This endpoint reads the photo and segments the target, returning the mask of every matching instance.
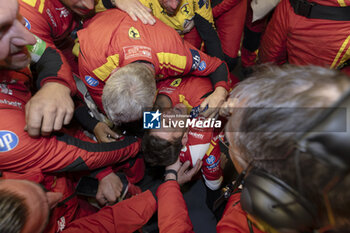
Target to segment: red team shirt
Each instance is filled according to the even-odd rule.
[[[311,19],[295,14],[289,0],[282,0],[277,6],[265,32],[261,42],[261,46],[259,50],[259,60],[263,63],[271,62],[279,65],[287,62],[291,64],[300,65],[308,65],[310,64],[334,69],[342,67],[342,64],[350,58],[349,49],[350,45],[348,29],[350,25],[350,21],[341,21],[322,19]],[[331,0],[327,1],[317,0],[311,0],[317,4],[339,7],[345,7],[349,5],[349,1],[343,1]]]
[[[224,61],[209,56],[196,49],[182,39],[177,32],[157,19],[156,25],[145,25],[139,20],[134,22],[127,14],[116,9],[112,9],[98,14],[87,24],[86,27],[78,32],[78,36],[80,44],[79,65],[80,77],[87,87],[89,92],[99,109],[104,112],[102,104],[102,93],[104,85],[113,70],[118,67],[122,67],[133,62],[141,60],[149,62],[155,67],[156,79],[163,79],[173,76],[182,76],[189,73],[198,76],[208,76],[218,68]],[[224,81],[218,81],[212,85],[216,86],[222,86],[229,90],[228,76],[228,72],[226,77],[222,77]]]
[[[31,95],[28,85],[31,81],[30,71],[27,69],[19,71],[0,70],[0,119],[1,123],[0,132],[0,169],[3,178],[25,179],[40,183],[45,186],[47,190],[55,192],[61,192],[64,200],[69,197],[74,193],[74,187],[71,181],[66,178],[66,172],[87,171],[123,161],[138,154],[140,143],[135,137],[125,137],[125,139],[116,143],[100,144],[85,142],[64,134],[56,134],[50,137],[31,138],[24,130],[25,122],[25,104],[30,99]],[[58,232],[79,215],[77,200],[76,198],[71,198],[61,206],[57,207],[52,214],[50,220],[48,227],[45,232]]]
[[[181,232],[192,233],[194,232],[192,224],[188,214],[187,207],[182,195],[180,188],[176,181],[168,181],[160,186],[157,191],[158,203],[158,224],[160,233],[177,233]],[[231,195],[228,201],[223,215],[216,227],[216,231],[219,233],[246,233],[250,232],[259,233],[264,233],[264,231],[259,230],[253,223],[250,228],[248,222],[247,213],[241,208],[240,199],[241,193],[239,192]]]
[[[220,149],[218,136],[213,136],[213,130],[204,129],[194,127],[190,127],[188,134],[188,140],[186,146],[181,150],[180,159],[182,163],[188,160],[190,161],[192,166],[199,159],[203,161],[202,169],[202,173],[206,184],[210,189],[215,190],[220,187],[222,180],[222,171],[220,165],[220,157],[221,153]],[[168,96],[171,99],[173,107],[179,103],[183,103],[190,110],[194,107],[199,106],[206,96],[212,92],[212,86],[210,80],[206,78],[194,77],[185,78],[169,79],[157,83],[158,93]]]
[[[52,81],[60,83],[70,88],[73,95],[76,91],[75,81],[73,80],[71,68],[65,56],[69,57],[71,60],[73,56],[71,50],[74,41],[69,37],[71,33],[77,25],[77,21],[72,13],[58,0],[43,1],[41,0],[19,0],[20,8],[20,14],[23,16],[26,23],[25,25],[28,30],[46,42],[46,46],[49,48],[45,55],[44,59],[41,59],[40,63],[42,66],[51,67],[51,71],[39,76],[39,82],[41,87],[46,81]]]

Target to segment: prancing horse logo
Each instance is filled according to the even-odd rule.
[[[130,38],[135,39],[140,39],[140,34],[136,28],[132,27],[131,27],[128,32]]]
[[[190,13],[188,8],[188,4],[185,4],[185,5],[181,7],[181,10],[182,14],[186,15],[187,17],[189,14]]]

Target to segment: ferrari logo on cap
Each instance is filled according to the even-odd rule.
[[[140,39],[140,34],[136,28],[132,27],[131,27],[128,32],[130,38],[135,39]]]

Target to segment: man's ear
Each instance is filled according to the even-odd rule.
[[[188,138],[188,131],[187,129],[183,136],[181,141],[183,146],[185,146],[187,144]]]

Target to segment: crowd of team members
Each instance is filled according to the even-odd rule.
[[[348,165],[341,159],[343,166],[316,158],[312,152],[293,149],[296,135],[315,121],[318,111],[307,109],[294,118],[286,108],[329,107],[344,94],[350,85],[347,76],[321,67],[262,67],[261,71],[241,83],[231,71],[236,68],[240,50],[242,67],[246,71],[257,63],[315,65],[347,71],[349,21],[318,18],[300,15],[289,0],[282,0],[274,11],[256,20],[249,0],[198,1],[182,0],[0,0],[0,118],[1,122],[0,133],[0,232],[134,232],[142,228],[157,211],[159,232],[192,232],[193,228],[179,187],[190,180],[203,178],[206,188],[207,203],[218,219],[217,232],[310,232],[316,229],[325,232],[332,229],[342,232],[349,229],[349,211],[343,208],[349,204],[349,186]],[[286,183],[283,189],[295,189],[304,205],[295,211],[286,201],[276,203],[289,218],[280,220],[280,215],[272,215],[273,220],[256,210],[251,189],[247,191],[249,182],[262,177],[277,183]],[[157,110],[168,116],[187,115],[198,120],[218,118],[227,125],[224,137],[224,124],[219,129],[183,128],[140,130],[139,125],[145,109]],[[231,190],[227,205],[217,206],[215,200],[220,197],[223,181],[220,145],[225,137],[230,144],[227,156],[231,158],[236,170],[246,181],[247,186],[242,193],[242,207],[240,189]],[[163,171],[149,189],[142,186],[143,177],[154,167]],[[332,7],[345,6],[347,2],[329,0],[326,5]],[[257,111],[261,108],[280,107],[281,112]],[[87,200],[91,190],[98,204],[92,205]],[[27,45],[33,45],[31,53],[38,53],[36,61],[30,55]],[[35,51],[40,45],[45,47],[41,53]],[[306,176],[300,181],[300,171]],[[254,110],[244,112],[243,107]],[[172,121],[185,120],[172,117]]]

